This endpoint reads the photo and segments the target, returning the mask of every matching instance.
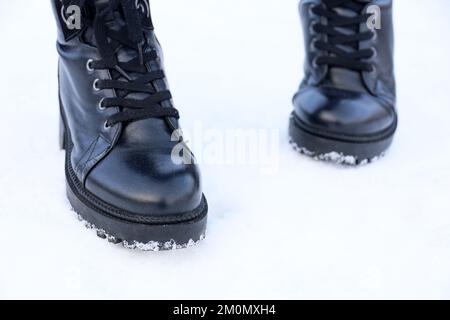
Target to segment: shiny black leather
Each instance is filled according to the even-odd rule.
[[[365,12],[369,5],[378,5],[381,10],[382,28],[375,31],[375,37],[368,41],[360,42],[360,49],[372,48],[376,54],[369,61],[374,65],[374,71],[370,72],[349,70],[336,67],[330,68],[325,65],[315,65],[315,59],[325,53],[314,47],[314,41],[324,36],[316,33],[311,25],[318,22],[326,23],[326,19],[317,16],[311,11],[312,7],[324,4],[319,0],[302,0],[300,4],[300,13],[303,27],[306,52],[305,67],[305,77],[297,93],[294,97],[294,114],[296,121],[311,132],[335,139],[357,140],[361,137],[379,139],[385,135],[392,135],[397,123],[396,105],[396,93],[393,63],[393,43],[392,0],[360,0],[366,3]],[[360,24],[361,31],[365,33],[368,29],[366,24]]]
[[[112,79],[108,70],[88,70],[87,63],[89,59],[100,60],[99,52],[95,46],[86,42],[84,36],[86,28],[68,38],[64,31],[60,19],[56,19],[58,27],[58,36],[57,47],[60,58],[59,63],[59,92],[62,111],[73,148],[70,155],[70,163],[78,179],[85,189],[103,201],[119,209],[141,216],[171,216],[190,211],[200,206],[202,199],[202,195],[199,170],[195,164],[175,164],[171,158],[172,149],[179,141],[171,138],[174,130],[178,129],[177,121],[171,118],[159,119],[155,118],[138,121],[126,124],[117,124],[109,128],[105,127],[106,119],[120,110],[117,108],[99,109],[99,103],[103,97],[115,97],[115,90],[95,91],[93,84],[96,79]],[[149,46],[157,49],[160,58],[157,64],[148,66],[152,69],[162,69],[163,65],[161,48],[151,28],[146,28],[146,40]],[[51,0],[56,18],[61,14],[57,0]],[[166,80],[157,80],[156,86],[160,91],[168,87]],[[124,61],[128,60],[127,53],[121,53]],[[169,105],[173,102],[164,102],[162,106]]]

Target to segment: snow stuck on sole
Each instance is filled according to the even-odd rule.
[[[86,228],[95,231],[98,237],[105,239],[109,242],[113,244],[121,244],[124,248],[132,250],[149,251],[155,252],[172,250],[185,249],[198,245],[205,238],[205,234],[201,235],[199,241],[190,240],[186,243],[182,244],[178,244],[175,240],[171,240],[166,242],[152,241],[145,243],[135,241],[131,242],[131,243],[125,240],[118,239],[118,238],[107,233],[105,230],[97,228],[95,225],[87,221],[72,208],[72,210],[76,215],[78,220],[83,223]]]
[[[360,160],[356,157],[351,155],[345,155],[341,153],[336,152],[332,152],[324,154],[317,154],[303,147],[298,146],[296,142],[290,139],[289,144],[293,147],[295,151],[319,161],[324,161],[334,163],[339,165],[356,166],[363,166],[373,162],[377,161],[381,158],[384,157],[385,153],[380,154],[380,155],[370,159],[364,159]]]

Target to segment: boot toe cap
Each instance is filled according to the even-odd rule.
[[[356,137],[377,135],[381,132],[388,130],[396,123],[396,117],[394,109],[386,102],[378,98],[368,94],[334,89],[330,88],[309,87],[299,91],[294,98],[295,114],[297,119],[310,129],[315,130],[325,135],[340,135],[348,137]]]
[[[86,179],[86,188],[101,200],[117,208],[127,212],[146,217],[174,216],[195,210],[201,204],[202,198],[199,170],[195,164],[177,164],[171,160],[171,150],[167,149],[161,150],[128,150],[119,147],[112,150],[112,152],[95,167]]]

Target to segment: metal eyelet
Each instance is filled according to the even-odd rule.
[[[106,98],[102,98],[99,102],[98,104],[98,108],[100,111],[104,111],[106,108],[103,104],[103,103],[105,99]]]
[[[375,65],[371,65],[371,70],[369,71],[365,71],[368,73],[366,74],[372,75],[376,73],[377,69]]]
[[[308,9],[308,12],[311,17],[317,16],[316,15],[313,11],[317,6],[313,4],[311,4]]]
[[[94,71],[94,67],[93,69],[92,64],[94,61],[93,59],[89,59],[86,64],[86,68],[88,72],[92,72]]]
[[[378,55],[378,54],[377,50],[373,47],[370,48],[373,53],[370,59],[370,60],[374,60]]]
[[[95,91],[99,91],[101,90],[98,86],[98,82],[100,81],[99,79],[95,79],[93,83],[93,88]]]
[[[315,51],[319,50],[316,45],[316,44],[318,41],[318,39],[317,38],[313,38],[310,43],[310,51]]]
[[[318,57],[316,57],[312,60],[312,64],[313,68],[319,68],[319,66],[317,62],[318,61]]]
[[[310,34],[317,34],[317,33],[314,29],[315,25],[320,24],[316,21],[312,21],[309,26],[309,30]]]
[[[108,121],[105,121],[103,126],[105,130],[107,130],[111,129],[111,127],[108,123]]]

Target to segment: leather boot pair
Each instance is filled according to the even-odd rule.
[[[202,239],[205,233],[208,207],[201,188],[199,169],[194,161],[173,161],[173,148],[183,142],[178,130],[179,114],[174,105],[164,71],[162,51],[154,33],[148,0],[51,0],[58,27],[57,49],[59,54],[59,93],[61,120],[61,146],[66,152],[65,166],[68,198],[77,215],[101,237],[130,248],[155,251],[188,247]],[[397,124],[392,56],[393,47],[391,1],[335,0],[303,0],[300,4],[307,53],[305,67],[305,78],[294,100],[295,109],[290,119],[290,132],[293,144],[302,152],[323,159],[329,159],[354,164],[367,161],[382,154],[390,144]],[[182,159],[194,159],[192,153],[184,145]]]

